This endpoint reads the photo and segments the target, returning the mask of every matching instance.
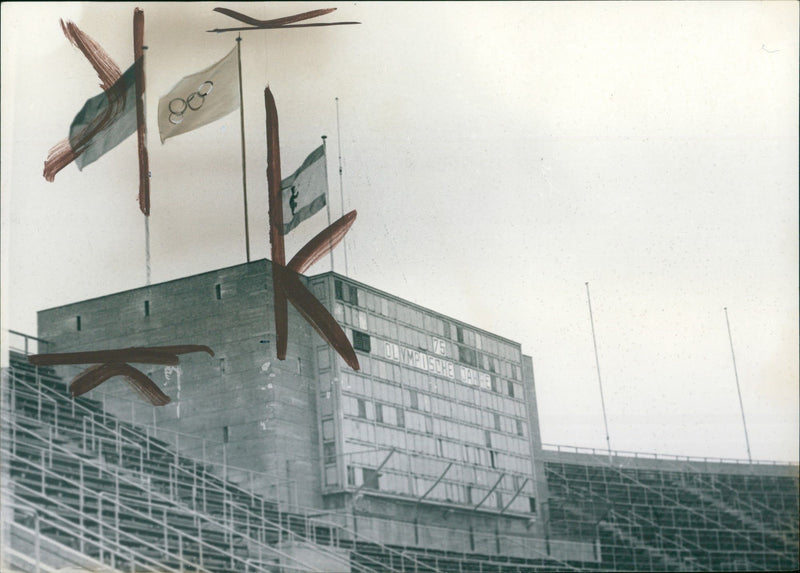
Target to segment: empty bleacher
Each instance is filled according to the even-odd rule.
[[[600,457],[594,457],[586,463],[548,460],[545,465],[549,490],[549,523],[551,534],[576,538],[597,538],[601,546],[603,568],[611,570],[718,571],[745,570],[796,570],[798,566],[798,485],[797,475],[748,475],[715,473],[687,462],[678,470],[623,467]]]

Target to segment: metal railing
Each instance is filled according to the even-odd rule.
[[[164,522],[156,521],[150,516],[122,502],[119,489],[121,483],[142,490],[144,480],[135,481],[121,474],[113,467],[87,459],[83,459],[67,449],[48,441],[37,433],[20,426],[14,419],[10,422],[17,432],[24,432],[45,443],[51,449],[59,450],[61,454],[70,458],[81,467],[87,466],[110,475],[114,478],[107,483],[114,483],[114,498],[108,498],[128,515],[135,515],[142,519],[151,520],[166,532],[171,531],[180,537],[182,536],[214,551],[225,553],[231,560],[232,567],[234,562],[244,564],[244,560],[231,552],[202,541],[202,529],[198,523],[199,537],[188,534],[169,525],[166,520],[166,508],[164,508]],[[149,488],[141,492],[141,499],[147,498],[152,508],[152,500],[166,502],[168,506],[190,514],[197,522],[202,522],[225,531],[232,541],[233,536],[244,537],[242,533],[231,528],[223,522],[215,521],[205,514],[193,510],[187,506],[176,506],[176,501]],[[53,475],[58,479],[66,482],[83,494],[84,501],[87,494],[91,497],[96,495],[83,484],[47,469],[46,464],[34,464],[10,451],[11,456],[43,472],[41,481],[43,490],[47,490],[44,474]],[[310,571],[316,570],[313,566],[250,537],[248,542],[258,546],[260,550],[265,550],[267,554],[298,563],[303,570]]]
[[[690,462],[715,463],[746,465],[799,466],[799,462],[789,462],[769,460],[752,460],[732,458],[722,458],[680,455],[620,450],[610,450],[611,456],[618,457],[651,460],[664,460]],[[566,445],[548,444],[543,443],[541,448],[545,451],[585,454],[606,458],[606,464],[609,454],[609,450],[604,448],[584,447]]]
[[[114,449],[119,457],[124,447],[121,443],[121,439],[125,441],[127,446],[131,446],[140,450],[140,459],[144,456],[141,445],[126,436],[126,432],[138,438],[145,439],[148,460],[154,448],[167,455],[173,457],[175,461],[169,465],[171,472],[186,474],[194,479],[200,476],[201,481],[212,489],[223,491],[224,495],[230,496],[230,490],[235,490],[244,495],[254,498],[254,492],[246,490],[223,480],[212,474],[214,479],[224,481],[224,487],[214,484],[209,485],[208,476],[198,470],[196,460],[190,460],[194,465],[194,473],[179,466],[181,457],[177,451],[151,442],[147,433],[143,435],[139,434],[137,429],[130,429],[123,425],[113,416],[109,416],[104,412],[98,413],[84,405],[77,403],[77,407],[85,413],[90,424],[92,435],[88,436],[86,430],[82,432],[81,441],[92,445],[99,443],[98,451],[102,452],[103,440],[92,442],[97,439],[94,433],[97,428],[110,434],[114,441]],[[262,514],[260,515],[249,510],[245,507],[227,498],[223,501],[229,511],[237,510],[246,514],[251,523],[261,521],[266,523],[268,527],[278,529],[287,538],[299,541],[314,541],[299,535],[295,532],[273,522],[266,521],[263,515],[263,499],[262,503]],[[43,384],[37,388],[18,378],[12,368],[11,377],[12,384],[11,388],[12,396],[16,394],[14,383],[20,383],[38,395],[45,391],[53,393],[60,398],[65,398]],[[338,525],[340,531],[331,535],[335,539],[351,536],[356,539],[364,537]],[[296,509],[304,523],[309,524],[307,514],[318,510],[303,508],[298,505]],[[391,549],[387,546],[371,540],[368,543],[374,543],[384,548],[387,553],[392,553]],[[260,473],[244,468],[236,468],[255,476]],[[53,399],[54,411],[58,410],[58,401]],[[37,409],[37,414],[41,420],[42,413],[41,409]],[[342,559],[338,554],[332,553],[335,559]],[[140,473],[144,473],[141,460],[140,462]],[[62,428],[61,432],[76,432]],[[384,567],[385,563],[375,563],[380,567]],[[74,409],[77,402],[71,400]],[[34,371],[39,376],[38,368]],[[106,427],[113,423],[113,428]],[[280,517],[280,505],[278,504],[279,515]],[[178,489],[170,490],[175,493]],[[50,379],[57,380],[56,376]],[[101,417],[102,421],[96,419]]]
[[[260,515],[233,501],[231,489],[254,500],[255,494],[223,482],[224,486],[211,482],[197,466],[197,460],[189,460],[193,465],[193,470],[188,470],[180,466],[180,462],[168,463],[167,467],[170,474],[167,485],[172,499],[175,503],[184,504],[177,498],[179,489],[178,474],[195,481],[195,488],[199,485],[203,492],[204,510],[207,506],[206,495],[209,489],[217,491],[223,495],[222,506],[224,516],[230,516],[229,525],[237,525],[232,519],[234,512],[244,513],[248,530],[257,527],[277,530],[280,535],[279,544],[285,540],[294,541],[315,541],[308,535],[300,535],[294,531],[267,519],[264,514],[264,501],[261,497],[261,511]],[[139,450],[139,478],[142,483],[148,478],[143,462],[143,449],[141,445],[132,441],[122,446],[121,441],[124,437],[120,431],[114,432],[113,438],[104,438],[93,435],[95,426],[107,430],[104,426],[90,417],[84,419],[84,430],[76,438],[82,445],[84,451],[94,450],[102,457],[104,443],[112,442],[112,448],[106,448],[106,454],[115,453],[120,461],[125,447],[133,447]],[[52,459],[52,427],[48,426],[47,450],[42,450],[44,457],[47,452]],[[341,560],[342,556],[320,547],[320,552],[327,554],[337,560]],[[62,435],[77,434],[76,430],[61,428]],[[159,448],[172,457],[173,452],[163,447],[154,445],[153,448]],[[90,420],[91,434],[86,431],[86,420]],[[330,537],[337,539],[342,536],[334,532]],[[12,437],[16,430],[17,425],[11,425]],[[277,504],[279,521],[281,515],[280,508]],[[216,475],[214,479],[221,481]]]

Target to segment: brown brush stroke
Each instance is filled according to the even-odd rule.
[[[134,11],[133,25],[135,72],[138,153],[139,165],[139,193],[138,198],[140,209],[145,216],[150,215],[149,161],[146,143],[146,129],[144,103],[145,84],[144,61],[143,53],[144,47],[144,11],[136,7]]]
[[[127,362],[166,365],[179,365],[179,359],[176,354],[152,349],[132,348],[121,349],[79,352],[55,354],[56,353],[31,355],[28,358],[29,363],[40,366],[47,365],[59,365],[105,363],[123,363]]]
[[[146,375],[137,369],[127,364],[123,364],[120,375],[124,376],[133,389],[154,406],[162,406],[171,402],[170,397],[163,393],[153,381],[149,379]]]
[[[276,332],[276,351],[278,360],[285,360],[288,341],[288,307],[285,294],[280,282],[280,274],[274,270],[285,265],[285,251],[284,238],[281,232],[283,225],[283,211],[281,193],[281,178],[278,115],[273,95],[267,85],[264,94],[265,98],[267,141],[267,172],[269,203],[269,218],[271,251],[273,271],[274,308]]]
[[[121,364],[110,363],[108,364],[98,364],[90,367],[84,370],[76,376],[71,382],[69,388],[72,397],[77,397],[91,390],[117,374],[118,368]]]
[[[75,160],[76,156],[71,146],[68,138],[59,142],[49,150],[44,165],[43,176],[49,182],[53,182],[56,174],[65,167]]]
[[[78,397],[90,391],[109,379],[116,376],[123,376],[126,380],[139,395],[155,406],[166,405],[172,400],[160,390],[156,384],[140,371],[130,365],[122,363],[107,363],[93,366],[85,370],[75,377],[70,384],[70,392],[73,397]]]
[[[324,15],[333,12],[337,8],[322,9],[314,10],[285,17],[267,20],[259,20],[228,8],[216,7],[213,11],[220,13],[255,27],[265,27],[282,26]]]
[[[118,81],[122,73],[119,67],[100,45],[76,26],[73,22],[60,20],[62,31],[70,42],[81,51],[93,67],[98,75],[103,90],[108,90]],[[44,164],[43,176],[48,182],[53,182],[56,174],[79,156],[83,149],[73,150],[68,138],[59,142],[50,149]]]
[[[215,354],[213,350],[209,347],[204,345],[172,345],[170,346],[142,347],[135,347],[140,350],[150,350],[164,352],[166,353],[179,355],[198,352],[205,352],[213,357]]]
[[[298,273],[303,273],[316,262],[329,253],[343,238],[355,221],[357,214],[356,210],[352,210],[311,239],[291,260],[288,264],[287,268]]]
[[[78,28],[72,21],[61,21],[62,30],[69,41],[77,48],[81,51],[96,71],[101,82],[100,86],[103,90],[107,90],[118,81],[122,74],[120,68],[103,48],[89,36]]]
[[[268,26],[250,26],[226,28],[217,28],[206,31],[208,32],[219,33],[223,32],[236,31],[263,30],[270,30],[294,28],[321,27],[345,25],[356,25],[361,24],[361,22],[351,21],[347,21],[343,22],[323,23],[296,24],[294,25]]]
[[[285,294],[288,299],[298,311],[311,325],[316,331],[345,361],[353,370],[359,370],[360,366],[354,350],[343,330],[322,304],[302,283],[296,273],[284,267],[277,267],[273,265],[273,276],[280,276],[280,286],[285,289]]]

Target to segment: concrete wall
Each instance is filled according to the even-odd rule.
[[[539,424],[538,408],[536,397],[535,381],[532,358],[523,354],[522,361],[523,387],[524,386],[528,417],[528,426],[530,430],[530,439],[532,463],[532,474],[531,478],[534,482],[534,488],[537,508],[535,530],[540,535],[544,534],[543,524],[547,522],[548,518],[547,512],[549,507],[547,501],[549,497],[542,451],[542,445]]]
[[[252,478],[256,491],[274,495],[274,482],[281,482],[282,496],[295,499],[303,506],[320,507],[319,458],[313,345],[318,336],[295,310],[289,306],[289,341],[286,361],[276,360],[271,264],[262,260],[46,310],[39,313],[39,337],[52,342],[49,352],[59,352],[180,344],[204,344],[214,349],[215,357],[200,353],[182,355],[179,369],[134,364],[145,372],[173,399],[170,405],[155,408],[145,402],[120,379],[109,380],[87,395],[98,400],[106,393],[106,408],[121,418],[161,428],[160,438],[176,443],[164,428],[205,438],[206,458],[221,461],[224,447],[228,465],[238,466],[269,475],[239,473],[236,478],[249,483]],[[180,451],[202,458],[202,442],[181,436]],[[60,373],[71,379],[81,367],[60,367]],[[149,307],[149,316],[145,316],[145,300]],[[80,315],[80,332],[76,327]]]

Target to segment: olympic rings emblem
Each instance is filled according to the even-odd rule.
[[[170,101],[168,105],[169,115],[169,121],[174,125],[178,125],[184,120],[184,114],[187,110],[192,111],[197,111],[203,106],[206,97],[213,89],[213,81],[205,81],[199,86],[197,90],[189,95],[186,99],[180,98],[175,98]]]

